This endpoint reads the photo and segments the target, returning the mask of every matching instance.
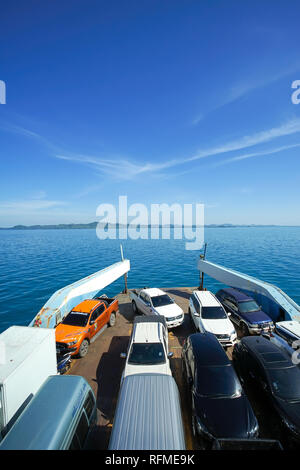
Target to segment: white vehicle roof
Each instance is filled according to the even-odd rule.
[[[292,320],[288,320],[290,321],[286,321],[276,322],[276,326],[279,326],[285,329],[295,335],[300,337],[300,324],[298,321]]]
[[[138,343],[145,343],[147,342],[152,343],[161,342],[162,340],[162,331],[163,325],[160,323],[150,323],[146,322],[148,323],[138,323],[134,325],[133,340],[133,342]]]
[[[151,297],[160,296],[160,295],[164,295],[167,293],[158,288],[147,288],[142,290],[143,292]]]
[[[202,291],[196,290],[198,291],[194,291],[194,294],[197,298],[203,307],[210,307],[217,306],[221,306],[220,302],[217,299],[214,295],[214,294],[209,291]]]

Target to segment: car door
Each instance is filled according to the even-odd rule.
[[[152,313],[152,305],[151,300],[149,295],[145,294],[144,295],[145,313],[148,315]]]
[[[225,309],[231,313],[231,320],[238,324],[239,324],[239,320],[240,320],[238,308],[236,300],[233,297],[229,296],[225,296],[223,303],[224,303]]]
[[[147,315],[149,313],[146,301],[146,294],[142,292],[141,291],[139,298],[139,308],[142,312],[142,313]]]
[[[90,324],[90,329],[89,327],[90,334],[90,338],[91,338],[106,324],[105,317],[106,306],[102,303],[100,306],[95,309],[91,316],[89,324]]]
[[[196,295],[192,295],[191,298],[190,309],[192,316],[193,321],[195,326],[197,330],[199,329],[200,313],[200,305],[198,301],[195,296]]]

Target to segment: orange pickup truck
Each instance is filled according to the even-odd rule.
[[[106,325],[113,326],[116,321],[116,316],[118,309],[118,300],[105,297],[99,297],[91,300],[85,300],[75,307],[63,320],[56,328],[56,344],[57,352],[61,353],[68,352],[75,356],[83,357],[87,354],[89,346],[103,330]]]

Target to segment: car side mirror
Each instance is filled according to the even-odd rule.
[[[230,316],[231,316],[231,312],[227,312],[227,315]]]
[[[169,352],[167,356],[169,358],[173,357],[174,353],[173,352]]]
[[[123,352],[121,353],[120,354],[120,358],[121,358],[125,359],[127,356],[127,354]]]

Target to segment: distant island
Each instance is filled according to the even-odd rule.
[[[126,228],[126,225],[122,224],[100,224],[97,222],[94,222],[86,224],[64,224],[42,225],[32,225],[28,226],[24,225],[16,225],[12,227],[0,227],[0,230],[41,230],[78,229],[95,229],[99,225],[100,228],[113,229],[117,229]],[[204,225],[205,228],[225,228],[248,227],[278,227],[281,225],[272,225],[244,224],[240,225],[227,223],[225,224],[212,224]],[[180,226],[171,224],[169,225],[134,225],[134,227],[145,228],[169,228],[179,228],[184,226]],[[193,225],[188,227],[197,228]],[[133,225],[127,224],[127,228],[128,227]]]

